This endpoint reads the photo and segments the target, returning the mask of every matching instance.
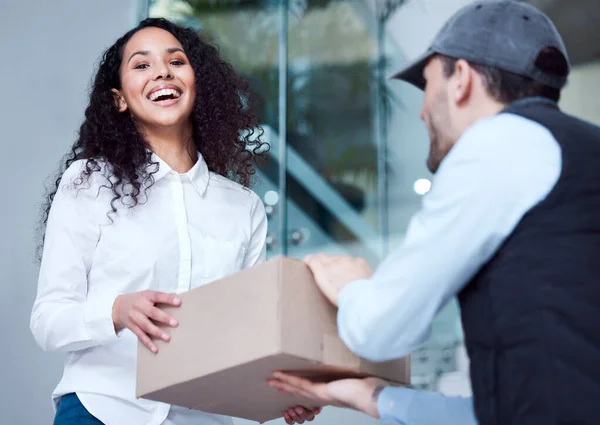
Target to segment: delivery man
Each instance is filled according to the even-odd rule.
[[[458,295],[473,388],[473,409],[465,409],[464,424],[474,423],[473,411],[480,425],[566,424],[597,425],[600,418],[600,190],[600,128],[563,113],[557,104],[571,68],[563,41],[549,18],[530,5],[506,0],[472,2],[457,13],[444,25],[424,56],[394,76],[424,90],[424,105],[420,115],[430,134],[429,168],[434,174],[432,189],[424,198],[422,208],[411,221],[403,244],[388,256],[374,273],[364,260],[315,254],[305,259],[324,295],[339,308],[338,325],[341,338],[354,353],[375,362],[407,356],[427,338],[432,319],[451,298]],[[365,399],[379,401],[373,414],[405,424],[417,423],[400,417],[416,407],[390,388],[374,385],[372,394]],[[306,387],[290,385],[283,374],[270,383],[292,393]],[[331,386],[347,392],[357,388],[343,381]]]

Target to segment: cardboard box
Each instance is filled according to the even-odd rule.
[[[141,344],[138,351],[137,396],[208,412],[263,422],[281,417],[287,408],[298,405],[312,408],[317,406],[305,399],[280,394],[265,383],[274,370],[283,370],[322,381],[351,377],[377,376],[401,385],[410,384],[409,358],[374,365],[352,354],[337,335],[336,310],[319,291],[308,268],[303,262],[279,256],[262,264],[182,294],[182,307],[165,309],[179,321],[179,327],[169,330],[172,342],[155,341],[160,351],[156,356]]]

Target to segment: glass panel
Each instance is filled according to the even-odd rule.
[[[288,36],[287,113],[288,174],[287,191],[290,205],[288,219],[292,239],[289,254],[297,257],[316,250],[343,252],[368,258],[374,264],[381,258],[381,230],[378,189],[378,149],[376,138],[378,128],[377,103],[373,90],[376,81],[377,41],[374,23],[360,2],[322,0],[308,2],[290,11]],[[317,227],[311,231],[302,227],[292,205]],[[304,174],[293,168],[308,170]]]
[[[275,130],[279,128],[279,70],[282,2],[270,0],[223,0],[150,0],[149,15],[153,17],[164,17],[184,25],[196,28],[217,45],[223,56],[249,84],[253,101],[251,106],[262,119],[262,125],[265,129],[265,139],[270,142]],[[276,158],[276,148],[271,151],[272,160],[262,166],[259,171],[253,188],[263,200],[269,217],[268,244],[269,255],[278,255],[284,252],[285,246],[280,239],[281,225],[280,203],[279,164]]]

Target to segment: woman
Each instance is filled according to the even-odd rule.
[[[156,322],[174,327],[179,324],[159,307],[163,305],[180,306],[181,300],[174,295],[264,261],[267,223],[262,203],[256,194],[246,188],[253,173],[252,158],[264,153],[263,144],[252,134],[258,123],[247,107],[247,87],[215,49],[193,30],[182,28],[162,19],[148,19],[119,39],[103,56],[91,92],[89,105],[77,140],[45,208],[45,230],[38,290],[31,318],[31,330],[42,349],[68,351],[63,377],[52,395],[57,411],[54,425],[75,424],[230,424],[232,419],[135,398],[135,383],[137,339],[156,354],[157,348],[150,338],[160,338],[168,342],[170,337],[156,326]],[[300,422],[314,417],[315,412],[295,407],[284,414]]]

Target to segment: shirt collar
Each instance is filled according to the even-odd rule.
[[[200,195],[203,195],[208,186],[210,175],[207,165],[199,151],[197,154],[198,158],[197,162],[194,165],[187,173],[181,174],[188,177],[194,187]],[[148,166],[148,171],[151,172],[156,171],[153,175],[155,183],[170,173],[177,174],[167,163],[154,153],[152,153],[151,160],[154,164]]]

